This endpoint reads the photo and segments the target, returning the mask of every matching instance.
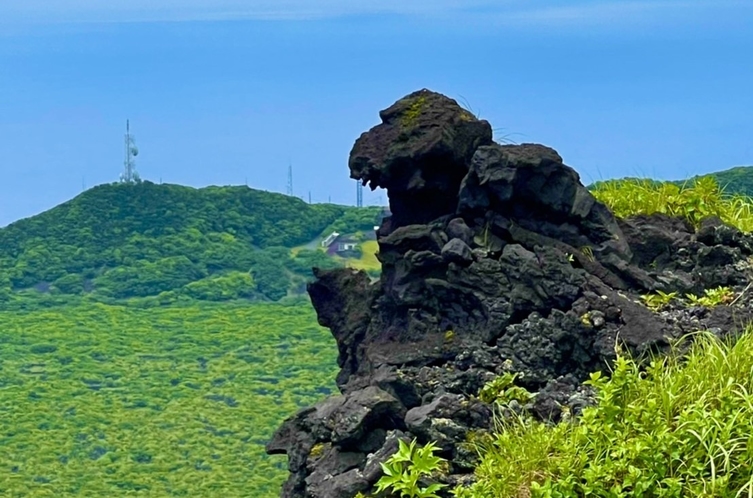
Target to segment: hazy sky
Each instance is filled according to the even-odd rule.
[[[378,112],[402,96],[425,87],[462,101],[497,128],[497,138],[552,145],[585,181],[629,175],[674,179],[753,163],[753,3],[749,1],[657,1],[293,0],[2,0],[0,10],[0,226],[50,208],[81,193],[82,188],[117,180],[123,166],[123,132],[128,118],[141,153],[136,164],[143,179],[194,186],[244,184],[260,189],[285,192],[288,162],[293,164],[295,195],[320,201],[355,204],[355,183],[348,178],[347,157],[357,136],[379,122]],[[365,203],[386,203],[386,194],[365,189]]]

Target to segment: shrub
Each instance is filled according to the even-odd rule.
[[[440,470],[442,464],[445,460],[433,454],[438,450],[432,442],[423,447],[417,447],[415,438],[410,444],[399,439],[399,450],[381,465],[384,474],[376,484],[376,492],[389,491],[393,493],[399,493],[400,498],[438,498],[436,492],[447,486],[439,483],[432,483],[422,487],[419,481],[425,477],[430,476]]]
[[[195,299],[211,301],[223,301],[251,297],[255,291],[255,287],[253,279],[249,273],[243,272],[232,272],[225,275],[212,276],[187,284],[184,288],[187,295]]]
[[[61,292],[67,294],[81,294],[84,290],[84,283],[81,275],[73,274],[66,274],[53,282],[53,286]]]

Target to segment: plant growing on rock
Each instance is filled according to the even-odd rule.
[[[595,261],[595,257],[592,248],[588,246],[585,246],[580,248],[581,251],[587,259],[588,261],[593,262]]]
[[[677,296],[677,292],[664,293],[664,292],[658,290],[656,294],[647,294],[640,296],[646,306],[652,310],[657,311],[661,309],[667,305]]]
[[[732,303],[734,300],[734,292],[728,287],[720,287],[713,289],[706,289],[704,292],[705,296],[699,297],[693,294],[687,294],[686,297],[691,304],[694,305],[712,307],[719,305]]]
[[[422,96],[416,98],[405,112],[402,121],[402,125],[406,127],[410,127],[415,124],[419,116],[423,110],[426,104],[426,98]]]
[[[415,439],[408,444],[399,439],[399,450],[385,462],[381,464],[384,474],[376,484],[377,492],[388,491],[394,493],[399,493],[400,498],[438,498],[436,492],[447,486],[440,483],[432,483],[424,487],[420,485],[419,481],[422,477],[431,475],[439,471],[445,459],[434,455],[438,448],[432,441],[423,447],[417,447]]]
[[[523,387],[514,385],[514,381],[518,374],[507,372],[502,375],[487,383],[479,392],[479,399],[490,404],[495,402],[505,404],[514,400],[524,403],[530,400],[533,395]]]

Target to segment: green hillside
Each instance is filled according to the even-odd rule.
[[[727,194],[738,194],[753,197],[753,166],[740,166],[729,169],[704,175],[692,177],[689,181],[691,182],[698,178],[706,177],[710,177],[714,178]],[[680,185],[686,181],[674,181],[673,183]]]
[[[16,222],[0,230],[0,301],[43,296],[48,301],[65,300],[65,296],[87,295],[103,301],[160,296],[161,302],[172,302],[179,299],[224,300],[243,298],[275,301],[287,295],[302,292],[312,266],[332,267],[344,264],[319,250],[315,239],[334,230],[344,233],[370,233],[381,212],[379,207],[358,208],[327,204],[308,204],[297,198],[256,190],[243,186],[195,188],[142,182],[135,184],[110,184],[98,186],[42,214]],[[293,253],[290,248],[305,246]]]

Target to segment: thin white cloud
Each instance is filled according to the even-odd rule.
[[[240,20],[312,20],[357,15],[392,14],[463,21],[494,21],[506,24],[539,25],[543,26],[580,24],[617,23],[645,19],[664,14],[685,15],[689,13],[729,7],[742,7],[749,11],[750,0],[655,0],[571,0],[565,6],[561,0],[538,0],[534,2],[523,0],[5,0],[0,3],[0,23],[12,24],[23,23],[118,22]]]

